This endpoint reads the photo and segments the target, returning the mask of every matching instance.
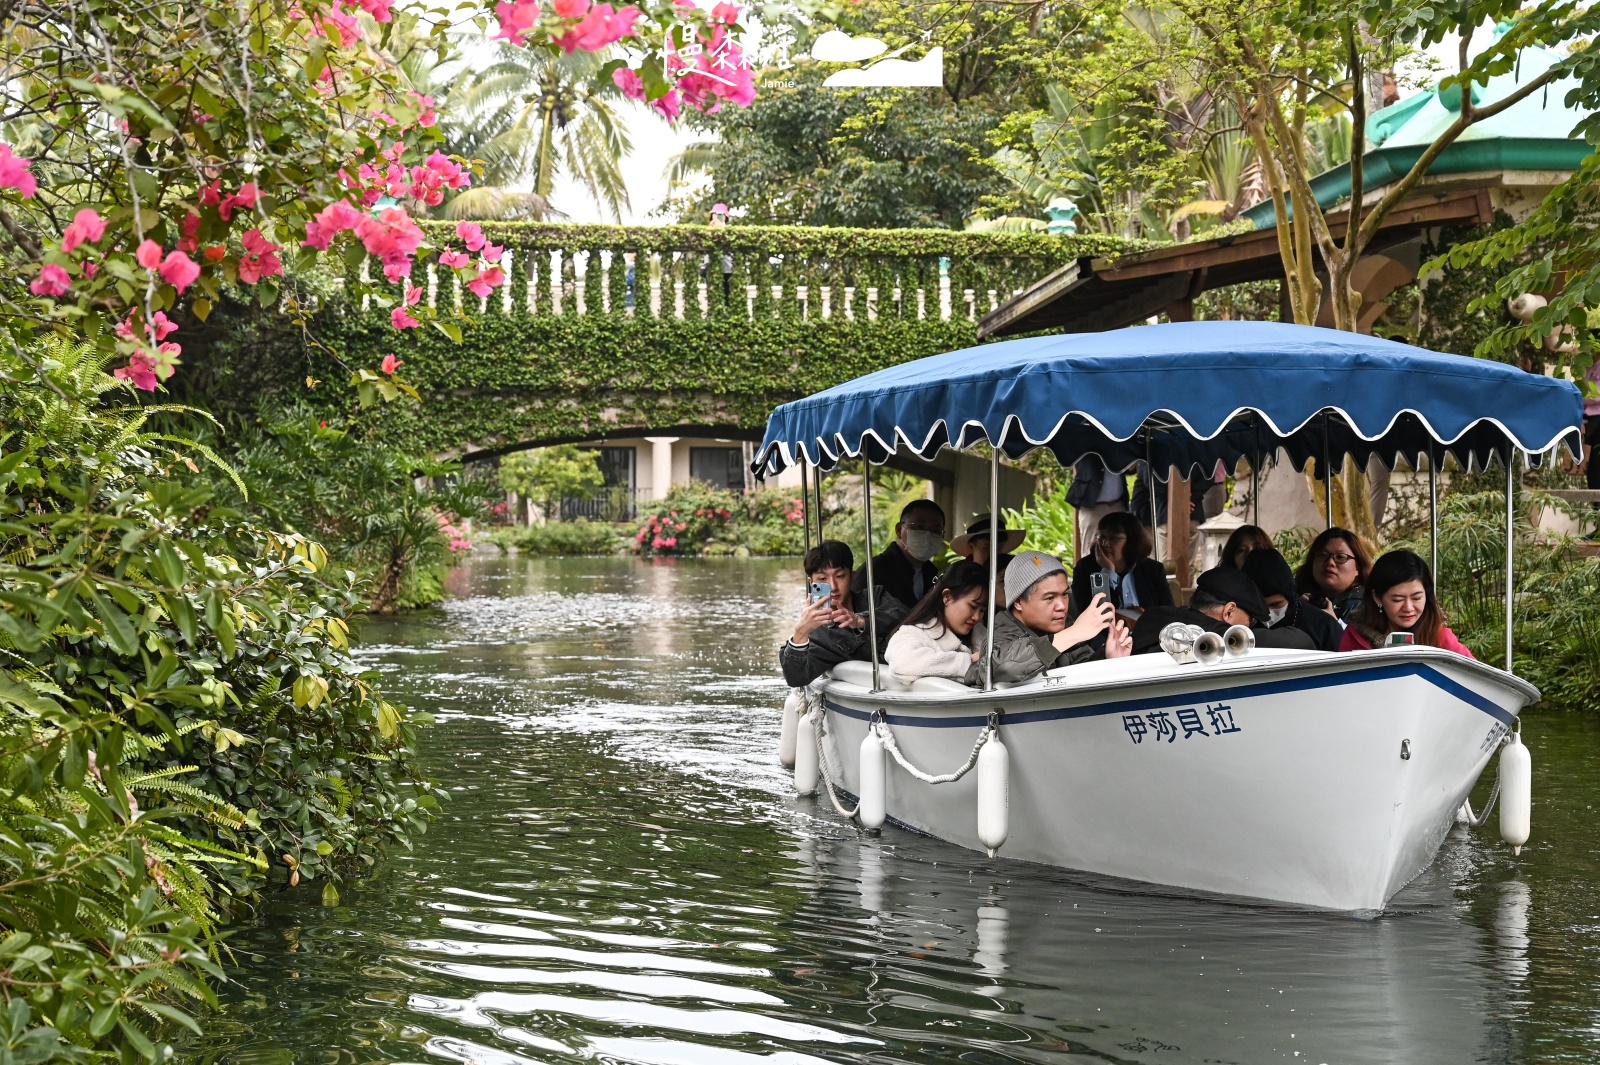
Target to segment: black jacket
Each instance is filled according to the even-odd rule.
[[[1174,602],[1163,564],[1151,558],[1145,558],[1134,564],[1131,570],[1121,579],[1125,582],[1132,579],[1140,607],[1146,609],[1158,606],[1171,606]],[[1074,611],[1080,613],[1086,609],[1092,597],[1090,587],[1091,575],[1103,569],[1092,554],[1079,560],[1075,567],[1071,589]],[[1120,608],[1124,606],[1120,585],[1110,596],[1114,606]]]
[[[919,600],[914,594],[913,577],[916,571],[911,561],[897,543],[892,543],[886,550],[873,558],[873,579],[875,584],[897,600],[908,610]],[[852,584],[852,596],[858,610],[864,610],[866,603],[866,566],[857,567]],[[924,580],[924,594],[931,588],[940,570],[930,562],[924,562],[921,567]]]
[[[837,663],[848,660],[869,661],[869,627],[865,626],[858,630],[829,624],[812,631],[807,644],[797,646],[787,639],[779,651],[780,663],[786,684],[793,688],[808,685]],[[910,609],[879,586],[875,591],[878,644],[878,655],[880,662],[891,631],[909,613]],[[858,601],[852,593],[852,606],[865,615],[865,593]]]
[[[1160,633],[1167,625],[1177,622],[1195,625],[1221,636],[1230,627],[1197,610],[1184,607],[1163,606],[1146,610],[1141,616],[1132,631],[1132,650],[1135,655],[1160,651]],[[1317,649],[1309,635],[1292,626],[1276,629],[1252,626],[1258,647],[1267,648],[1313,650]]]
[[[1285,617],[1271,627],[1274,631],[1294,628],[1306,633],[1317,649],[1327,651],[1338,651],[1343,634],[1343,627],[1325,612],[1308,601],[1296,598],[1290,600]]]

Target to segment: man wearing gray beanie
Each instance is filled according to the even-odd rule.
[[[1107,632],[1106,657],[1123,657],[1131,652],[1131,639],[1126,627],[1116,619],[1115,609],[1103,595],[1098,595],[1076,620],[1071,620],[1070,584],[1060,559],[1036,550],[1018,552],[1004,571],[1005,610],[995,611],[993,679],[997,682],[1023,682],[1049,669],[1101,657],[1088,643],[1102,632]],[[981,655],[968,672],[967,683],[980,685],[985,677],[985,664]]]

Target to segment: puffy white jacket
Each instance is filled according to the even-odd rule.
[[[918,625],[903,625],[891,636],[885,651],[885,659],[893,676],[900,681],[907,684],[924,677],[941,677],[965,683],[972,661],[972,649],[961,638],[935,618]]]

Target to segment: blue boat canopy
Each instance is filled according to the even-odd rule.
[[[863,453],[877,465],[898,451],[931,460],[945,445],[960,449],[995,439],[1012,459],[1048,446],[1064,466],[1095,453],[1114,471],[1148,458],[1158,474],[1175,465],[1187,475],[1286,449],[1296,469],[1325,454],[1337,465],[1346,454],[1363,463],[1374,454],[1392,468],[1398,455],[1414,465],[1425,454],[1480,469],[1514,449],[1535,454],[1564,443],[1578,456],[1582,398],[1573,383],[1523,371],[1517,367],[1324,328],[1267,322],[1195,322],[1135,327],[1102,333],[1030,337],[963,349],[880,370],[777,408],[752,467],[758,477],[771,476],[802,458],[826,470]]]

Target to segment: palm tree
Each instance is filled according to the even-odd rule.
[[[558,176],[565,174],[577,180],[617,220],[630,203],[619,161],[632,149],[615,104],[621,93],[597,76],[607,56],[585,52],[553,55],[541,50],[499,45],[485,64],[466,67],[450,81],[440,104],[441,123],[452,153],[484,161],[483,178],[443,204],[439,211],[448,218],[544,218],[562,215],[549,201]]]

